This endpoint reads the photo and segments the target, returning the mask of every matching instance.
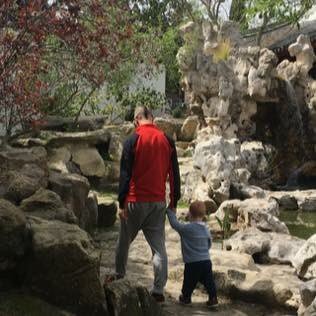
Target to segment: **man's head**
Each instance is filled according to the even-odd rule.
[[[153,116],[151,111],[145,106],[137,106],[134,112],[134,123],[135,127],[145,124],[151,124],[153,121]]]
[[[193,220],[198,220],[203,219],[203,218],[206,214],[206,208],[204,202],[200,201],[195,201],[190,204],[189,211],[190,219]]]

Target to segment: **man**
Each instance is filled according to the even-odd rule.
[[[153,124],[153,114],[145,107],[137,107],[134,114],[135,133],[125,141],[121,158],[119,192],[118,198],[120,211],[121,224],[119,237],[116,252],[116,274],[117,278],[125,277],[129,246],[136,236],[139,230],[142,230],[147,241],[151,248],[153,256],[154,282],[151,294],[159,303],[164,301],[163,291],[167,280],[168,273],[166,248],[165,248],[166,182],[168,175],[170,186],[170,208],[175,210],[180,196],[180,178],[175,143]]]

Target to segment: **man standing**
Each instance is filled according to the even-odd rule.
[[[154,282],[151,294],[159,302],[164,301],[163,291],[167,281],[168,271],[168,263],[165,245],[166,181],[169,175],[170,191],[170,208],[175,209],[180,196],[180,177],[175,143],[153,124],[153,116],[147,107],[137,107],[134,114],[135,133],[125,141],[121,158],[119,192],[118,198],[120,211],[121,224],[116,253],[116,274],[119,279],[125,277],[129,246],[137,235],[138,231],[142,230],[153,254]]]

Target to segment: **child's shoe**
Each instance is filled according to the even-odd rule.
[[[209,307],[216,307],[218,306],[218,302],[217,297],[212,297],[214,298],[209,298],[209,299],[206,304],[208,308]]]
[[[179,297],[179,301],[180,303],[185,305],[189,305],[191,304],[191,300],[190,298],[186,298],[181,294]]]

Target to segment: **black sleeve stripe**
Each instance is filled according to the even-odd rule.
[[[138,135],[135,133],[128,137],[124,143],[121,159],[120,164],[120,169],[119,190],[118,199],[120,208],[123,209],[125,204],[125,200],[129,190],[129,184],[132,176],[132,172],[135,154],[134,149],[138,139]]]
[[[171,160],[173,173],[174,189],[174,195],[173,197],[174,201],[174,205],[172,205],[176,208],[177,207],[177,203],[181,196],[181,187],[180,174],[178,162],[177,153],[175,143],[172,138],[165,134],[165,136],[167,139],[172,149],[172,153]]]

